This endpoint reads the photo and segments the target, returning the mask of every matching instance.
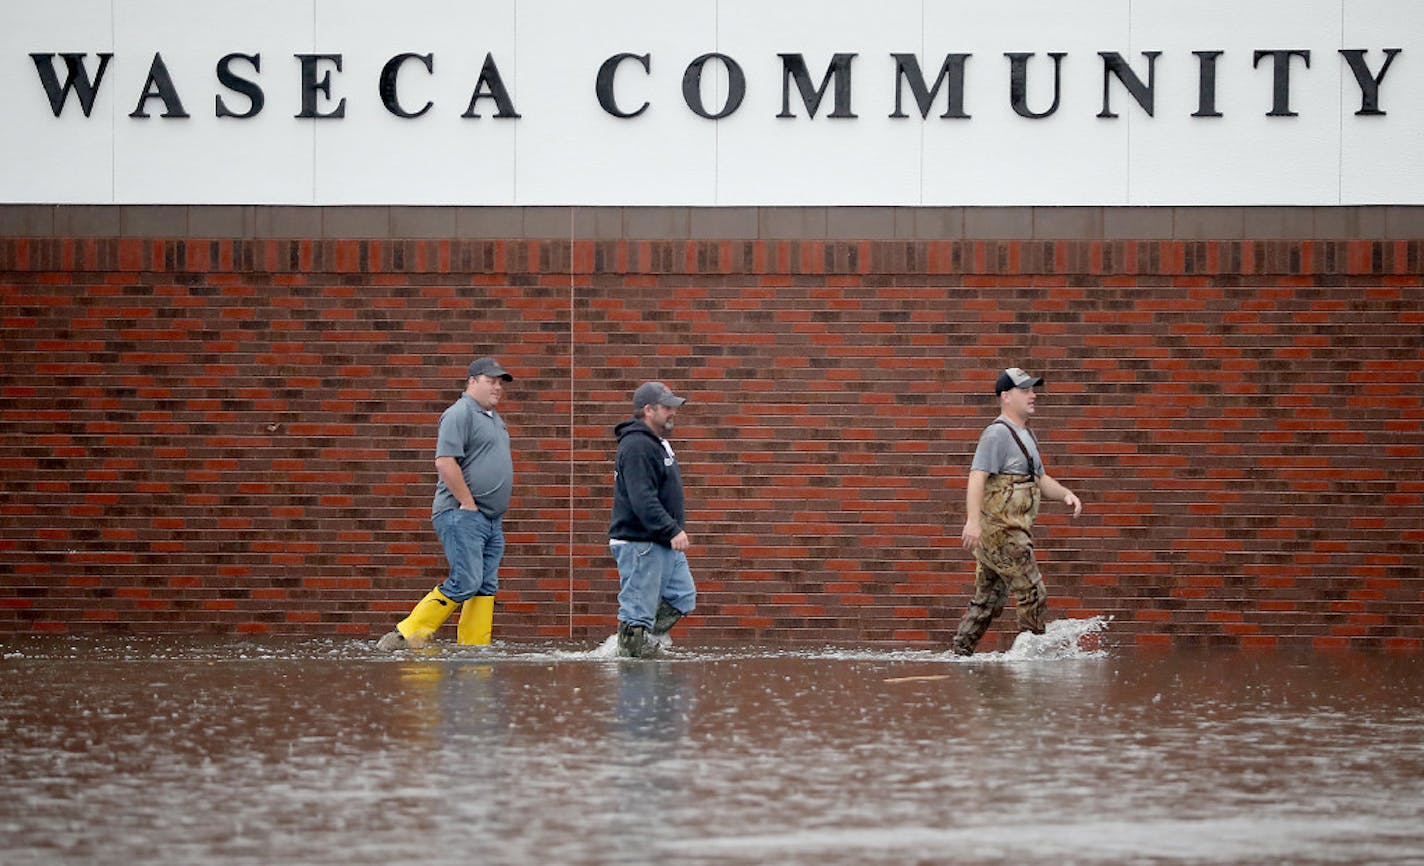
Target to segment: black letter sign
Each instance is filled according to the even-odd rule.
[[[1193,117],[1223,117],[1221,113],[1217,111],[1215,106],[1216,88],[1216,62],[1223,52],[1218,51],[1196,51],[1192,53],[1199,58],[1199,106],[1197,111],[1192,114]]]
[[[482,70],[466,112],[461,117],[466,118],[480,118],[479,114],[475,112],[476,103],[482,98],[490,98],[495,100],[498,110],[494,116],[498,118],[521,118],[514,106],[491,54],[487,54]]]
[[[1103,93],[1103,109],[1097,116],[1101,118],[1115,118],[1119,116],[1110,109],[1110,77],[1117,77],[1149,117],[1154,116],[1155,88],[1155,61],[1161,51],[1143,51],[1143,55],[1148,58],[1148,79],[1146,86],[1118,52],[1099,52],[1104,62]]]
[[[940,118],[966,119],[971,117],[963,110],[964,94],[965,64],[972,54],[947,54],[932,89],[927,88],[916,56],[912,54],[892,54],[896,64],[895,112],[888,116],[894,118],[908,118],[902,109],[903,83],[908,82],[915,98],[923,120],[927,118],[934,100],[942,86],[948,81],[947,98],[947,108]]]
[[[1270,56],[1273,61],[1273,108],[1266,116],[1281,116],[1294,117],[1298,114],[1290,110],[1289,104],[1290,88],[1290,61],[1292,56],[1299,56],[1304,59],[1306,68],[1310,67],[1310,50],[1257,50],[1254,54],[1253,68],[1259,68],[1260,59]]]
[[[317,76],[317,64],[324,60],[333,62],[338,73],[342,69],[342,54],[296,54],[301,66],[301,87],[302,105],[301,112],[294,117],[302,118],[335,119],[344,117],[346,99],[342,98],[331,113],[323,114],[317,113],[317,94],[321,93],[329,101],[331,97],[331,72],[327,71],[319,80]]]
[[[1379,109],[1379,87],[1396,55],[1402,52],[1402,48],[1384,49],[1386,59],[1377,76],[1371,73],[1364,59],[1365,50],[1356,49],[1341,49],[1340,52],[1346,59],[1362,92],[1362,101],[1361,108],[1355,115],[1386,115],[1385,111]]]
[[[856,54],[835,54],[819,88],[814,89],[802,54],[779,54],[783,62],[783,106],[778,118],[795,118],[790,109],[790,83],[794,79],[810,118],[814,118],[827,89],[834,77],[834,108],[829,117],[834,118],[857,118],[851,109],[851,63]]]
[[[1060,88],[1061,78],[1061,61],[1066,54],[1062,52],[1048,52],[1054,63],[1054,96],[1052,104],[1046,111],[1039,113],[1032,112],[1027,106],[1027,62],[1035,55],[1031,53],[1005,53],[1011,63],[1010,95],[1012,108],[1020,116],[1031,119],[1045,118],[1055,113],[1059,106],[1061,92]]]
[[[220,84],[247,97],[250,103],[249,110],[240,114],[230,110],[220,94],[215,96],[216,117],[233,117],[241,119],[254,117],[261,111],[265,103],[264,93],[256,83],[238,76],[231,71],[230,65],[233,60],[240,59],[245,60],[252,65],[254,72],[260,72],[260,54],[252,55],[233,53],[222,58],[217,65],[216,72]]]
[[[709,53],[696,58],[685,70],[682,83],[682,90],[685,103],[693,112],[706,119],[721,119],[729,116],[739,108],[744,98],[746,90],[746,81],[744,72],[737,62],[728,56],[716,53]],[[728,75],[728,94],[722,109],[716,112],[708,112],[702,100],[701,85],[703,72],[706,63],[714,58],[724,65]]]
[[[614,78],[617,68],[624,60],[634,59],[640,62],[645,72],[650,72],[650,54],[637,55],[629,53],[621,53],[608,58],[600,67],[596,77],[595,92],[600,105],[608,114],[625,119],[639,116],[648,109],[649,104],[646,100],[638,109],[632,112],[624,112],[617,106],[614,93]]]
[[[76,93],[85,117],[90,117],[96,95],[112,53],[101,53],[98,70],[91,83],[84,61],[85,53],[62,53],[67,69],[67,77],[62,89],[53,68],[54,54],[31,53],[31,57],[35,64],[55,117],[59,117],[72,89]]]
[[[160,53],[155,53],[143,91],[136,108],[129,116],[133,118],[149,118],[145,108],[147,101],[152,98],[158,98],[163,101],[165,108],[162,118],[185,118],[189,117],[183,107]]]
[[[417,112],[408,112],[400,106],[396,90],[396,78],[402,64],[409,59],[420,59],[428,72],[433,72],[433,54],[418,55],[411,53],[402,53],[391,58],[382,69],[379,85],[380,96],[386,109],[396,116],[408,119],[422,116],[432,108],[433,102],[429,101]]]

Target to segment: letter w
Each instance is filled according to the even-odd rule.
[[[31,55],[55,116],[59,118],[71,91],[75,91],[85,117],[90,116],[97,93],[108,63],[112,57],[112,53],[100,53],[98,70],[92,81],[85,65],[86,53],[61,53],[67,67],[67,78],[61,87],[54,69],[54,54],[32,53]]]

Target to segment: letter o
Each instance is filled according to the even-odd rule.
[[[682,87],[685,103],[693,112],[706,119],[721,119],[729,116],[739,108],[745,96],[746,82],[744,72],[737,62],[728,56],[718,53],[709,53],[696,58],[687,68],[683,77]],[[703,71],[707,62],[713,59],[721,61],[728,73],[728,92],[726,101],[722,109],[714,113],[707,111],[702,101],[701,86]]]

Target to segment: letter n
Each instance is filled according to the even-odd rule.
[[[1110,84],[1113,76],[1119,80],[1149,117],[1154,116],[1155,87],[1155,62],[1161,51],[1145,51],[1141,53],[1148,59],[1148,79],[1145,85],[1123,57],[1118,52],[1098,52],[1104,63],[1103,86],[1103,109],[1097,116],[1101,118],[1117,118],[1119,115],[1112,111],[1110,105]]]

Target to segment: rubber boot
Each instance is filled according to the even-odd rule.
[[[617,657],[641,658],[647,655],[646,629],[642,626],[635,626],[620,621],[618,626],[617,639]]]
[[[491,641],[494,596],[474,596],[464,603],[457,629],[458,643],[462,645],[489,645]]]
[[[457,605],[436,588],[429,593],[417,604],[406,618],[396,625],[396,629],[411,648],[419,649],[427,644],[435,633],[454,611]]]
[[[666,636],[673,627],[685,615],[665,600],[660,602],[651,631],[652,637],[659,638]]]

